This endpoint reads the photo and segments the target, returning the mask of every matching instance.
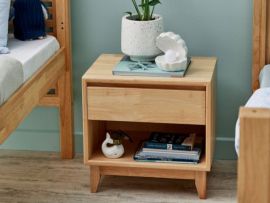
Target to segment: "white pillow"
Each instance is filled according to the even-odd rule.
[[[0,54],[5,54],[9,53],[9,51],[7,47],[8,33],[8,22],[10,9],[10,5],[11,1],[9,0],[0,0]]]
[[[260,84],[260,88],[263,88],[270,87],[270,65],[266,65],[262,70],[260,73],[260,78],[259,76]]]

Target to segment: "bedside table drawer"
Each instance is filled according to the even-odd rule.
[[[167,123],[184,124],[196,124],[201,125],[205,124],[206,100],[205,91],[176,90],[158,89],[128,88],[95,87],[87,87],[88,115],[88,119],[95,120],[120,121],[137,122]]]

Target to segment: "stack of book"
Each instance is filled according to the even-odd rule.
[[[202,137],[199,137],[194,134],[186,134],[164,133],[155,132],[150,135],[150,138],[142,143],[139,149],[134,156],[134,160],[138,161],[157,162],[167,162],[184,163],[188,163],[195,164],[199,163],[203,148],[203,141]]]

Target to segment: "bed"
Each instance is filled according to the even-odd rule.
[[[267,80],[265,82],[260,82],[260,73],[263,75],[268,66],[264,66],[270,63],[270,2],[267,0],[254,0],[253,35],[253,72],[252,74],[254,95],[251,97],[264,97],[265,99],[259,103],[259,107],[255,107],[257,104],[247,105],[252,107],[242,107],[239,114],[240,122],[240,142],[238,168],[238,202],[243,203],[255,202],[266,203],[270,203],[270,108],[268,108],[268,104],[270,97],[270,93]],[[257,90],[260,86],[261,84],[263,89]],[[267,79],[269,76],[263,76]],[[262,70],[263,66],[266,69]],[[258,95],[259,94],[266,94],[264,95]]]
[[[57,40],[54,36],[48,35],[46,38],[41,40],[23,41],[18,40],[11,36],[9,39],[9,46],[10,52],[9,54],[1,55],[0,66],[0,105],[1,105],[10,98],[10,97],[19,87],[33,76],[42,66],[45,63],[61,48]]]
[[[66,159],[73,158],[74,154],[73,131],[72,87],[72,77],[70,33],[70,15],[69,0],[42,0],[47,5],[50,18],[46,22],[46,27],[48,35],[45,39],[29,41],[20,41],[11,37],[8,44],[10,49],[10,54],[4,56],[0,56],[0,88],[0,144],[2,144],[32,110],[38,106],[59,107],[60,122],[61,158]]]

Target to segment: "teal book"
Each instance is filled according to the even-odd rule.
[[[184,77],[189,67],[191,62],[191,58],[188,58],[188,64],[185,70],[181,71],[173,72],[169,72],[161,70],[155,63],[156,62],[137,62],[131,61],[129,57],[125,55],[122,59],[112,71],[113,75],[132,76],[141,76],[160,77]]]

